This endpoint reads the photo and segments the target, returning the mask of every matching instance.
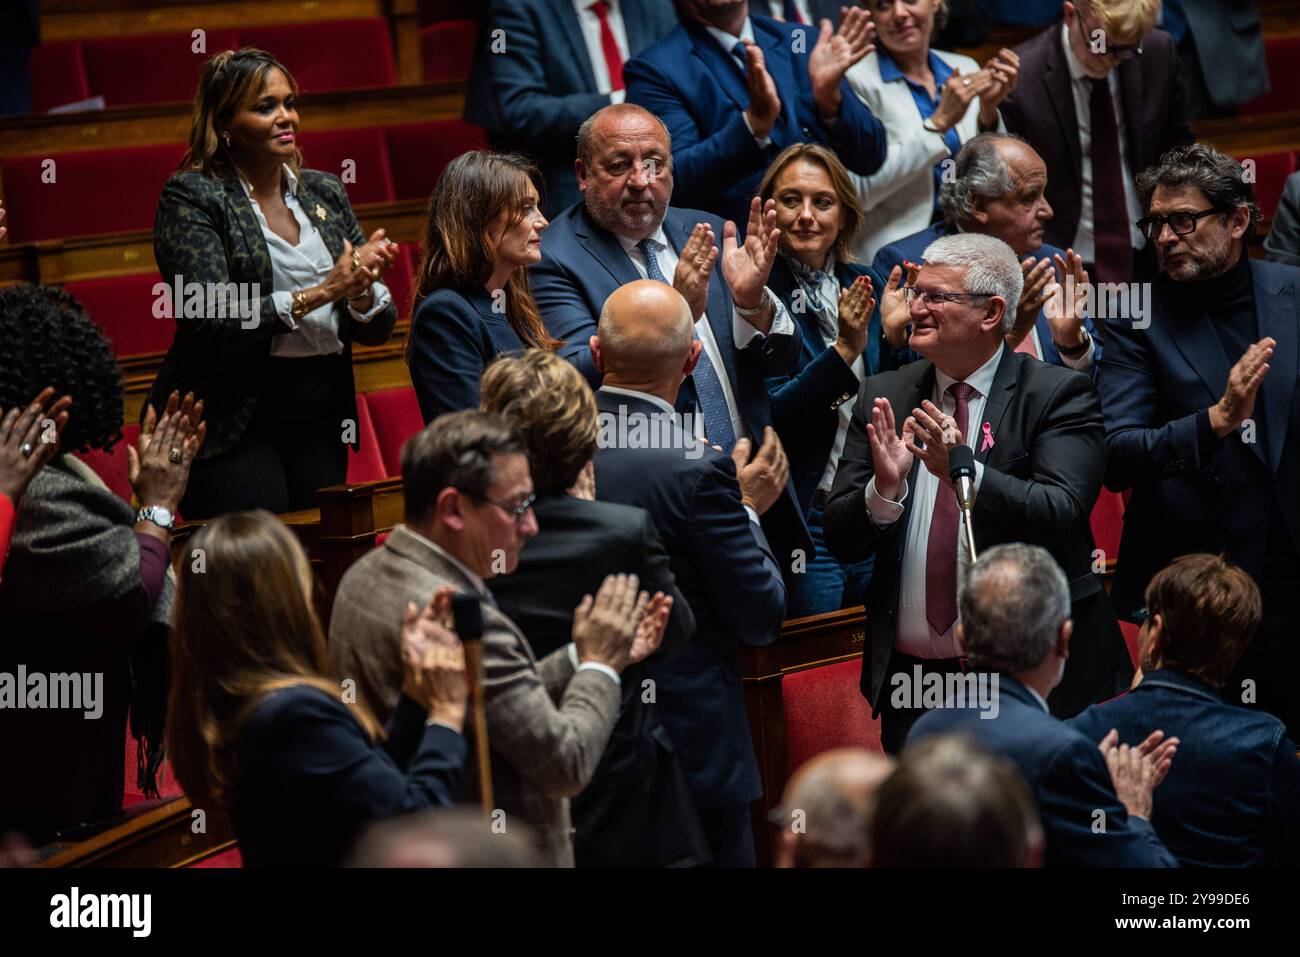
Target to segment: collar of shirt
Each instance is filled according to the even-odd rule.
[[[1045,699],[1034,689],[1027,685],[1023,685],[1026,689],[1033,697],[1044,711],[1045,712],[1050,714],[1050,710]]]
[[[748,40],[754,42],[755,38],[751,20],[747,16],[739,36],[733,35],[728,32],[712,26],[705,26],[709,33],[728,55],[734,58],[733,51],[737,42]]]
[[[417,532],[410,525],[405,525],[406,531],[415,539],[428,547],[462,573],[482,596],[487,597],[487,588],[484,581],[453,555],[433,541]]]
[[[606,385],[602,385],[599,391],[611,394],[637,398],[649,402],[670,415],[676,415],[674,406],[660,397],[648,393]]]
[[[1005,351],[1005,344],[1000,344],[994,355],[970,375],[963,380],[956,380],[935,366],[936,378],[935,388],[936,394],[942,397],[950,386],[958,381],[964,381],[974,389],[980,396],[988,397],[1000,361]]]
[[[656,245],[656,254],[668,246],[667,237],[661,222],[654,233],[648,238]],[[624,250],[630,254],[634,251],[640,253],[638,240],[634,240],[620,234],[614,234]]]
[[[907,77],[882,45],[877,44],[878,65],[882,81],[886,82],[903,81],[914,91],[923,92],[929,98],[928,90]],[[944,83],[953,75],[953,68],[936,55],[931,49],[928,53],[928,65],[934,77],[937,95],[931,100],[937,104]]]
[[[287,184],[287,194],[296,198],[298,189],[298,178],[288,165],[282,165],[282,170],[284,174],[284,180]],[[244,178],[242,174],[238,174],[241,183],[248,197],[255,202],[253,198],[253,192],[251,184]]]
[[[1069,38],[1069,32],[1070,28],[1068,23],[1063,22],[1062,26],[1061,41],[1067,64],[1072,80],[1076,83],[1083,83],[1091,79],[1087,73],[1082,62],[1078,58],[1070,45]],[[1113,93],[1117,83],[1117,70],[1112,69],[1108,75],[1108,87]]]

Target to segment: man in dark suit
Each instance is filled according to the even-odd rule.
[[[1072,248],[1083,258],[1094,281],[1121,283],[1155,271],[1150,251],[1143,252],[1146,241],[1133,224],[1140,215],[1134,177],[1172,147],[1193,142],[1186,117],[1177,56],[1169,34],[1153,28],[1157,5],[1143,5],[1141,21],[1134,14],[1135,5],[1111,0],[1065,0],[1062,21],[1015,48],[1020,58],[1023,81],[1002,103],[1001,112],[1008,129],[1023,136],[1037,150],[1053,173],[1045,194],[1056,215],[1046,226],[1045,239],[1054,246]]]
[[[492,0],[471,75],[464,114],[467,121],[486,128],[494,149],[519,151],[535,158],[546,182],[546,214],[551,219],[580,198],[573,177],[573,139],[581,122],[605,105],[624,102],[623,63],[670,32],[678,23],[669,0],[593,0],[578,7],[572,0]]]
[[[1292,687],[1300,662],[1300,604],[1296,586],[1300,576],[1300,398],[1296,383],[1300,364],[1300,269],[1249,258],[1244,247],[1258,215],[1253,189],[1236,161],[1203,143],[1173,151],[1140,177],[1139,188],[1148,216],[1142,221],[1155,246],[1160,268],[1144,319],[1112,323],[1100,379],[1108,459],[1106,483],[1113,490],[1133,489],[1125,516],[1113,597],[1121,617],[1136,621],[1148,581],[1175,557],[1192,551],[1220,554],[1255,578],[1263,596],[1263,625],[1224,688],[1229,700],[1268,711],[1282,718],[1294,740],[1300,730],[1300,697]]]
[[[798,371],[802,336],[787,309],[766,285],[776,254],[775,203],[760,214],[753,208],[742,242],[735,228],[704,212],[669,207],[675,180],[668,135],[662,123],[642,107],[608,106],[585,122],[579,137],[577,171],[584,200],[553,221],[547,231],[540,262],[530,269],[534,295],[548,332],[567,343],[561,350],[598,387],[602,376],[592,360],[591,343],[604,302],[621,285],[650,277],[672,284],[690,302],[703,355],[677,396],[678,411],[699,411],[708,442],[729,452],[737,438],[749,436],[758,441],[773,420],[764,378]],[[801,548],[806,556],[814,548],[792,488],[767,518],[769,533],[782,554]]]
[[[1178,863],[1160,841],[1150,823],[1153,790],[1175,761],[1176,742],[1153,735],[1134,748],[1121,748],[1112,735],[1097,743],[1050,715],[1045,700],[1060,680],[1072,651],[1071,590],[1054,557],[1041,547],[1016,544],[998,546],[984,553],[969,572],[960,600],[959,640],[972,670],[963,676],[966,683],[918,721],[906,739],[909,753],[914,743],[938,734],[961,733],[1014,761],[1036,798],[1046,840],[1045,864],[1050,867],[1175,867]],[[979,687],[979,705],[974,705],[967,689]]]
[[[1189,119],[1234,114],[1237,106],[1268,92],[1269,84],[1261,17],[1254,0],[1163,0],[1161,27],[1171,34],[1179,53],[1182,83],[1186,98]]]
[[[1300,267],[1300,173],[1292,173],[1286,181],[1282,196],[1271,224],[1269,233],[1264,242],[1265,258],[1273,262]]]
[[[28,64],[31,50],[40,43],[38,0],[22,0],[16,3],[5,4],[5,12],[0,13],[0,116],[27,114],[31,106],[31,94]]]
[[[678,293],[659,281],[639,281],[617,289],[603,309],[593,357],[606,376],[597,397],[602,429],[594,463],[598,498],[645,508],[663,537],[676,584],[696,615],[697,635],[686,651],[648,669],[652,689],[686,772],[717,865],[752,866],[755,860],[748,804],[762,793],[740,683],[739,644],[764,645],[778,638],[786,606],[782,577],[757,518],[785,492],[788,468],[774,431],[768,430],[760,453],[746,465],[748,439],[741,439],[732,457],[701,443],[677,415],[672,404],[681,381],[699,359],[700,345],[692,340],[690,307]]]
[[[945,220],[880,248],[873,264],[886,277],[896,265],[920,261],[924,251],[936,238],[961,232],[991,235],[1008,244],[1020,259],[1025,283],[1009,343],[1013,348],[1054,364],[1094,374],[1101,351],[1100,339],[1090,317],[1063,314],[1052,299],[1053,290],[1066,278],[1056,273],[1055,259],[1082,270],[1064,249],[1043,243],[1044,228],[1054,214],[1044,195],[1048,179],[1046,165],[1035,150],[1014,134],[983,133],[967,141],[957,155],[952,178],[945,181],[939,193]]]
[[[748,0],[678,0],[682,25],[626,65],[628,101],[648,108],[663,120],[673,139],[673,159],[688,205],[712,211],[739,224],[767,166],[787,145],[811,140],[833,148],[849,169],[864,176],[876,172],[885,161],[886,137],[882,123],[859,101],[843,78],[846,71],[870,51],[873,31],[867,11],[851,6],[837,34],[750,15]]]
[[[977,549],[1026,540],[1048,548],[1068,574],[1077,635],[1069,668],[1052,697],[1053,713],[1067,716],[1126,687],[1134,670],[1094,564],[1088,516],[1101,489],[1105,458],[1101,413],[1095,388],[1088,376],[1009,351],[1003,339],[1021,293],[1022,273],[1011,249],[992,236],[961,234],[939,239],[928,248],[912,292],[910,346],[925,359],[864,380],[824,518],[826,541],[833,555],[846,562],[877,556],[866,602],[869,634],[862,673],[862,691],[881,718],[882,744],[895,753],[923,709],[887,690],[897,677],[919,671],[949,676],[962,669],[955,637],[957,585],[968,554],[947,461],[953,445],[969,444],[976,458],[973,524]]]

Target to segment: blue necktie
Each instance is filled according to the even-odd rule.
[[[702,349],[692,377],[699,404],[699,411],[704,415],[706,436],[710,444],[716,445],[729,452],[736,438],[724,392],[717,372],[710,359],[706,350]],[[647,237],[637,244],[645,259],[648,278],[672,285],[662,272],[658,262],[652,238]],[[694,337],[698,342],[699,336],[693,327]]]
[[[742,74],[747,76],[747,69],[746,46],[743,41],[738,41],[732,49],[733,56],[738,60],[739,67]]]

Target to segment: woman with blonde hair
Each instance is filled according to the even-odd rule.
[[[541,207],[542,179],[536,167],[521,155],[470,151],[450,162],[430,196],[406,359],[426,424],[442,413],[478,407],[480,379],[485,368],[497,354],[536,347],[554,351],[561,343],[546,331],[531,292],[527,267],[541,259],[541,233],[549,225]]]
[[[397,317],[391,296],[380,280],[397,253],[379,229],[366,240],[338,176],[304,167],[297,143],[297,85],[289,71],[269,53],[250,48],[220,53],[204,64],[196,93],[189,146],[179,169],[165,184],[156,214],[153,246],[177,332],[150,393],[151,404],[161,409],[173,389],[205,400],[209,434],[192,472],[182,511],[186,518],[204,518],[230,511],[261,507],[277,513],[315,507],[317,489],[342,482],[346,475],[345,423],[357,419],[350,343],[381,344],[389,339]],[[192,289],[203,291],[202,303],[191,297]]]
[[[194,537],[192,550],[202,561],[184,563],[174,614],[167,749],[179,783],[196,807],[220,805],[228,809],[246,866],[337,866],[368,822],[420,809],[453,804],[466,754],[462,733],[467,691],[462,646],[444,623],[450,620],[451,589],[441,589],[423,612],[409,602],[402,627],[404,678],[402,696],[386,730],[357,699],[345,676],[331,677],[324,634],[313,607],[313,580],[305,553],[289,529],[267,511],[229,513],[209,523]]]

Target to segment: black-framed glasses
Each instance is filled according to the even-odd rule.
[[[976,293],[937,291],[925,290],[915,286],[903,286],[903,290],[906,302],[910,305],[913,301],[919,298],[925,305],[930,307],[950,302],[985,300],[992,296],[992,293]]]
[[[1133,59],[1141,55],[1143,51],[1141,42],[1129,45],[1117,45],[1111,44],[1109,36],[1103,33],[1105,44],[1103,51],[1092,51],[1102,55],[1114,55],[1119,61],[1125,61]],[[1092,38],[1095,32],[1101,32],[1090,27],[1083,18],[1082,14],[1076,7],[1075,14],[1091,48]]]
[[[1166,223],[1170,226],[1175,235],[1185,235],[1194,232],[1200,219],[1219,211],[1212,207],[1198,212],[1176,212],[1167,216],[1149,215],[1137,221],[1137,225],[1142,234],[1149,239],[1154,239],[1158,237]]]
[[[459,490],[472,497],[480,499],[493,505],[512,515],[517,522],[522,519],[533,506],[536,500],[536,494],[529,494],[523,501],[516,505],[493,498],[484,494],[465,489]]]

